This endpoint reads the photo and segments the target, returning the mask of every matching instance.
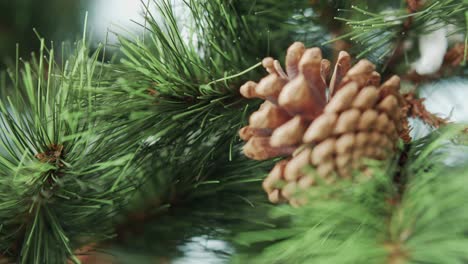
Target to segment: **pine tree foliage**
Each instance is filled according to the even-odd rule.
[[[75,48],[62,67],[55,62],[55,51],[46,49],[43,39],[39,56],[31,62],[18,62],[16,71],[10,72],[11,79],[10,84],[2,87],[2,97],[0,105],[0,119],[2,127],[0,134],[0,238],[0,253],[11,257],[21,263],[62,263],[70,257],[74,262],[79,262],[73,255],[73,250],[86,241],[97,241],[110,238],[113,233],[112,216],[125,201],[134,189],[134,185],[125,173],[129,166],[133,156],[126,145],[115,145],[113,135],[108,136],[99,132],[100,128],[92,113],[95,109],[95,90],[99,85],[99,77],[102,72],[98,58],[99,50],[89,57],[84,38]],[[62,52],[67,52],[65,45]]]
[[[246,232],[238,235],[236,241],[245,247],[248,253],[240,254],[237,258],[238,263],[242,263],[249,259],[251,263],[305,263],[309,260],[319,263],[466,263],[468,241],[466,237],[468,216],[465,206],[468,197],[465,188],[467,180],[466,156],[456,157],[464,159],[455,168],[449,161],[455,157],[448,157],[447,144],[451,145],[450,149],[462,148],[466,150],[466,145],[455,146],[465,135],[460,133],[460,126],[454,126],[434,133],[424,138],[413,142],[404,166],[398,174],[400,185],[395,185],[391,170],[382,170],[371,179],[357,184],[345,182],[338,186],[319,186],[310,192],[310,205],[297,209],[284,206],[272,210],[271,218],[284,220],[272,228]]]
[[[118,257],[124,252],[159,256],[161,261],[182,255],[184,246],[195,237],[218,239],[228,244],[228,249],[217,251],[221,262],[254,263],[360,263],[463,263],[467,261],[468,214],[464,207],[467,199],[467,157],[452,157],[455,151],[466,152],[467,140],[461,125],[451,125],[401,147],[399,156],[387,163],[368,161],[373,173],[372,177],[356,171],[353,181],[340,181],[333,185],[319,184],[308,191],[310,203],[300,208],[267,204],[260,183],[274,161],[260,162],[248,160],[241,154],[241,144],[237,137],[238,130],[259,102],[249,103],[238,94],[238,87],[246,81],[264,76],[259,63],[266,55],[283,59],[285,49],[294,41],[304,41],[307,47],[320,46],[339,32],[338,40],[351,38],[362,57],[384,58],[395,50],[390,47],[405,39],[436,29],[438,25],[455,24],[457,33],[466,31],[466,1],[428,1],[421,10],[410,13],[403,6],[395,11],[371,11],[356,7],[343,19],[350,27],[330,26],[336,8],[349,8],[349,1],[203,0],[183,0],[185,14],[165,0],[142,3],[145,9],[144,36],[119,36],[122,61],[103,63],[97,59],[105,53],[100,48],[92,54],[86,47],[86,39],[61,52],[65,63],[55,63],[56,51],[46,48],[43,39],[40,54],[29,62],[21,62],[0,81],[0,247],[0,253],[19,263],[49,263],[80,262],[75,250],[85,245],[96,247],[110,247]],[[394,4],[389,1],[369,3],[369,9]],[[191,26],[181,24],[178,17],[182,14],[188,18]],[[325,45],[324,53],[332,58],[336,51]],[[134,258],[127,260],[121,262],[134,263]],[[408,18],[412,24],[405,29]],[[100,245],[93,244],[108,239]]]
[[[350,27],[349,31],[331,41],[342,39],[348,39],[356,44],[355,49],[360,51],[356,53],[357,58],[372,57],[376,62],[380,62],[384,59],[394,54],[401,45],[404,40],[413,39],[421,34],[425,34],[449,25],[453,26],[453,29],[449,30],[448,34],[451,35],[467,32],[465,13],[468,9],[467,3],[459,0],[451,0],[447,1],[428,1],[418,10],[409,10],[406,1],[402,1],[402,7],[388,10],[382,10],[374,12],[358,5],[354,5],[339,17],[336,17],[337,20],[343,21]]]
[[[236,259],[243,263],[259,253],[256,241],[266,237],[262,243],[274,240],[282,240],[310,230],[308,240],[296,239],[294,244],[286,244],[293,239],[269,247],[258,258],[258,262],[284,262],[294,260],[298,263],[323,255],[325,263],[339,263],[347,258],[357,261],[368,262],[364,257],[373,254],[369,260],[385,260],[389,257],[396,238],[390,236],[390,227],[385,223],[393,219],[399,205],[392,205],[391,201],[397,199],[400,191],[391,177],[397,170],[396,163],[375,175],[375,181],[368,181],[362,186],[345,182],[332,188],[323,186],[310,195],[316,200],[342,193],[343,189],[356,191],[345,192],[339,201],[326,199],[311,208],[294,211],[288,208],[273,209],[279,218],[271,223],[265,223],[264,198],[252,198],[249,193],[238,198],[248,199],[253,211],[240,207],[220,207],[218,203],[211,204],[207,200],[217,198],[225,183],[242,176],[248,176],[249,165],[244,161],[227,171],[223,165],[229,152],[229,159],[236,159],[238,149],[235,141],[231,141],[239,125],[227,125],[234,120],[239,124],[244,120],[249,109],[244,112],[245,103],[238,95],[236,90],[242,82],[258,75],[258,71],[249,67],[264,57],[261,52],[252,52],[262,40],[263,32],[257,17],[245,24],[227,23],[233,25],[232,37],[211,37],[211,34],[226,34],[231,32],[229,26],[224,30],[218,30],[230,16],[216,12],[229,9],[238,2],[209,1],[201,10],[213,10],[208,14],[197,10],[198,5],[204,1],[189,2],[192,15],[202,34],[190,35],[188,44],[184,39],[169,5],[162,3],[159,7],[164,17],[163,22],[147,14],[147,25],[149,29],[144,39],[121,39],[124,56],[119,87],[110,91],[127,99],[121,106],[129,108],[133,115],[124,121],[129,128],[144,132],[142,138],[150,136],[146,143],[151,162],[146,169],[149,178],[143,189],[141,201],[157,201],[144,211],[149,211],[143,218],[153,214],[155,220],[147,222],[148,236],[139,239],[134,236],[119,245],[140,252],[162,252],[157,254],[174,256],[168,248],[177,249],[192,236],[203,234],[229,240],[229,236],[250,228],[249,224],[240,226],[218,225],[196,220],[216,212],[214,218],[224,222],[221,214],[228,215],[237,210],[242,212],[244,221],[251,215],[273,230],[242,234],[236,241],[251,246],[238,248]],[[250,27],[261,31],[239,49],[235,38],[245,39],[244,34]],[[173,238],[178,242],[169,245],[152,240],[154,236]],[[338,235],[330,244],[321,245],[324,236]],[[189,227],[185,225],[186,219],[179,216],[187,214],[194,224]],[[169,225],[180,226],[181,232],[164,228]],[[286,47],[288,40],[268,44]],[[353,244],[359,239],[360,251],[354,252]],[[310,222],[309,217],[316,214],[322,217]],[[291,249],[279,258],[277,252],[284,252],[286,247]],[[321,226],[325,219],[330,220],[332,224]],[[264,13],[274,16],[280,13],[272,11]],[[342,251],[344,239],[349,249]],[[320,41],[313,41],[307,46],[317,45]],[[249,186],[247,181],[236,186]],[[310,245],[317,245],[318,250],[312,250]],[[283,222],[287,217],[291,219],[291,223]],[[225,57],[220,51],[229,51]],[[236,104],[223,104],[237,100]],[[317,230],[311,230],[310,226],[317,226]],[[225,177],[228,172],[235,177]],[[268,55],[281,54],[271,51]],[[363,253],[371,248],[369,255]],[[315,206],[320,208],[319,212],[315,211]],[[365,223],[360,220],[364,215]],[[244,113],[240,119],[235,118]]]
[[[121,65],[113,66],[116,83],[98,90],[102,106],[97,112],[100,119],[112,120],[121,135],[122,144],[133,144],[142,148],[138,155],[148,163],[141,168],[147,172],[143,192],[159,201],[158,206],[165,206],[190,194],[197,186],[225,180],[225,172],[213,175],[219,165],[231,160],[239,160],[239,146],[237,131],[244,123],[247,115],[258,104],[250,105],[238,94],[238,88],[245,79],[262,74],[257,68],[259,59],[284,52],[282,43],[289,43],[297,39],[307,41],[310,45],[320,42],[323,35],[315,33],[321,29],[313,24],[313,15],[305,11],[308,1],[299,1],[294,4],[263,0],[246,5],[241,1],[186,1],[184,5],[194,27],[184,31],[177,21],[176,11],[168,1],[155,1],[146,8],[145,36],[131,38],[119,37],[123,56]],[[245,168],[231,167],[240,179],[244,179]],[[153,14],[152,7],[156,7],[159,17]],[[272,43],[273,38],[279,42]],[[263,30],[256,30],[257,26]]]
[[[162,18],[155,17],[147,6],[145,34],[142,38],[120,38],[122,52],[124,55],[122,67],[118,87],[103,92],[125,99],[118,102],[123,111],[118,111],[117,115],[131,113],[128,122],[129,134],[135,131],[144,131],[143,137],[152,136],[165,139],[170,142],[182,136],[190,137],[186,131],[199,132],[194,138],[203,139],[209,134],[234,135],[241,121],[239,113],[249,109],[237,91],[242,79],[234,78],[245,73],[244,78],[258,75],[259,71],[243,71],[252,68],[262,58],[268,55],[275,55],[284,49],[279,43],[270,43],[273,38],[287,44],[295,39],[309,39],[317,29],[308,19],[307,14],[299,13],[296,19],[291,20],[294,11],[289,4],[272,1],[256,1],[248,6],[238,1],[194,1],[186,2],[187,15],[195,26],[183,32],[176,19],[177,15],[168,1],[154,2]],[[262,16],[262,10],[266,9],[275,15]],[[294,30],[309,27],[309,30],[294,34]],[[307,1],[298,1],[297,6],[306,6]],[[107,110],[115,116],[115,107]],[[280,9],[288,12],[279,13]],[[257,27],[263,29],[258,32]]]
[[[154,170],[152,175],[139,193],[139,204],[146,205],[144,209],[137,210],[138,214],[131,214],[127,221],[120,225],[117,230],[119,237],[110,247],[103,249],[110,255],[116,255],[120,259],[127,259],[128,264],[132,262],[132,255],[146,256],[149,263],[156,258],[163,259],[175,259],[186,254],[183,249],[195,239],[220,241],[229,245],[231,237],[241,230],[262,223],[262,218],[271,207],[260,190],[260,184],[266,170],[271,164],[264,164],[246,160],[240,156],[235,156],[231,162],[225,156],[213,161],[212,169],[199,177],[205,179],[191,184],[183,181],[192,180],[192,172],[189,166],[176,166],[170,164],[163,170],[157,165],[158,170]],[[212,253],[222,260],[227,261],[233,252],[227,248]],[[164,182],[172,179],[175,182]]]

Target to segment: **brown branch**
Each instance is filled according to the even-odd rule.
[[[463,43],[456,43],[451,49],[446,52],[444,59],[444,65],[455,67],[457,67],[461,65],[464,60],[468,62],[468,57],[465,58],[465,44]]]
[[[389,252],[388,256],[387,261],[388,264],[400,264],[407,263],[407,255],[403,248],[402,248],[400,243],[395,243],[391,242],[393,243],[387,243],[384,245],[385,249]]]
[[[407,8],[408,12],[413,13],[417,12],[418,11],[422,8],[425,3],[425,1],[421,0],[406,0]]]
[[[393,212],[398,209],[401,203],[401,199],[405,191],[407,182],[404,173],[404,168],[408,160],[408,154],[410,150],[410,145],[406,145],[399,156],[397,170],[393,178],[393,181],[396,186],[397,190],[396,194],[386,202],[391,206]],[[406,229],[401,232],[394,240],[390,240],[383,242],[383,247],[387,252],[387,259],[386,263],[391,264],[401,264],[406,263],[409,255],[404,248],[404,243],[410,234],[410,230]],[[391,213],[387,220],[388,230],[390,234],[390,224],[391,220],[395,213]]]
[[[62,167],[63,165],[64,164],[59,161],[63,158],[63,149],[65,147],[61,144],[51,144],[45,152],[39,153],[34,156],[41,162],[44,163],[48,163],[55,164],[58,162],[57,166]]]
[[[434,114],[427,110],[423,103],[424,98],[417,98],[413,92],[409,92],[411,93],[404,94],[403,97],[405,101],[406,105],[404,107],[408,117],[415,117],[420,119],[427,124],[433,127],[438,128],[448,124],[448,120],[440,117]]]

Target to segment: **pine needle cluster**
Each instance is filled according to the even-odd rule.
[[[354,5],[349,9],[344,9],[343,15],[335,19],[345,22],[350,28],[350,31],[330,41],[336,41],[342,39],[350,39],[355,45],[356,54],[357,58],[370,57],[376,62],[382,62],[383,59],[390,57],[401,51],[404,40],[413,40],[422,34],[427,34],[444,27],[451,26],[448,35],[462,34],[466,32],[465,17],[465,13],[468,7],[466,2],[455,0],[447,1],[426,1],[426,4],[412,7],[406,2],[413,2],[418,3],[421,1],[402,1],[402,7],[378,11],[373,11]],[[408,51],[403,51],[408,57]]]
[[[4,81],[0,106],[0,120],[2,128],[0,132],[0,237],[0,253],[16,258],[22,263],[62,263],[69,258],[78,263],[73,252],[82,242],[109,239],[113,234],[113,216],[128,199],[135,188],[135,182],[129,179],[126,171],[130,168],[133,155],[126,145],[115,145],[115,136],[102,133],[98,120],[93,113],[96,107],[95,91],[99,86],[99,77],[102,72],[98,58],[99,50],[89,56],[84,40],[76,44],[62,68],[55,61],[55,50],[46,48],[43,39],[39,56],[30,62],[17,61],[16,71],[10,72],[10,81]],[[64,46],[62,52],[69,50]]]
[[[465,188],[467,180],[466,155],[456,157],[463,159],[456,165],[447,161],[455,158],[442,150],[448,148],[453,151],[457,148],[466,149],[466,145],[455,146],[464,135],[460,134],[460,127],[450,127],[413,142],[405,164],[399,173],[395,174],[396,164],[375,174],[373,179],[357,184],[349,182],[330,187],[318,187],[311,191],[310,205],[298,209],[283,207],[272,210],[271,218],[277,220],[275,227],[242,233],[235,240],[249,250],[256,249],[252,254],[240,254],[237,259],[240,264],[249,259],[250,263],[305,263],[309,260],[319,263],[462,263],[466,261],[468,241],[466,235],[468,214],[464,207],[468,197]],[[395,179],[391,176],[398,174],[400,185],[395,185]]]

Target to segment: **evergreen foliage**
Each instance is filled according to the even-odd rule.
[[[132,263],[135,258],[126,258],[124,253],[158,256],[160,261],[176,258],[184,254],[185,247],[195,236],[224,241],[228,248],[216,251],[220,262],[249,263],[425,263],[464,263],[468,261],[468,211],[463,207],[468,200],[468,161],[466,156],[453,157],[454,153],[466,152],[466,126],[454,124],[437,130],[408,144],[400,144],[399,155],[389,162],[367,161],[373,172],[372,177],[360,172],[355,173],[353,181],[343,180],[333,184],[319,184],[308,191],[309,203],[301,208],[271,205],[261,191],[261,181],[275,161],[259,162],[245,159],[237,133],[259,102],[249,103],[238,94],[239,86],[249,80],[257,80],[264,75],[258,66],[265,56],[283,58],[286,49],[293,41],[302,41],[309,47],[350,39],[359,56],[378,60],[388,66],[388,58],[403,39],[416,37],[441,25],[453,24],[456,32],[467,32],[467,1],[427,1],[421,10],[409,13],[403,0],[397,8],[392,1],[357,1],[368,8],[351,7],[348,1],[204,0],[185,0],[183,6],[191,26],[180,23],[178,13],[169,0],[155,0],[143,3],[145,19],[143,36],[119,36],[121,61],[102,62],[98,59],[105,56],[103,46],[91,53],[86,45],[86,31],[82,40],[71,47],[64,45],[60,54],[64,63],[56,63],[56,50],[47,48],[42,38],[40,53],[29,62],[19,60],[15,68],[3,73],[0,84],[0,254],[17,263],[78,263],[83,260],[76,252],[85,246],[108,250],[124,263]],[[337,46],[323,45],[325,57],[336,58]],[[406,59],[397,57],[398,63],[392,71],[399,72]],[[382,11],[391,6],[393,11]]]
[[[317,263],[466,263],[468,241],[466,237],[468,214],[463,205],[468,197],[465,188],[467,180],[466,154],[461,166],[454,167],[447,162],[450,155],[442,150],[449,141],[461,136],[459,127],[450,127],[413,142],[410,153],[400,173],[402,187],[394,186],[391,170],[381,170],[370,180],[356,184],[348,182],[333,186],[319,186],[310,192],[310,205],[298,209],[285,206],[273,209],[271,217],[289,219],[286,225],[241,234],[236,237],[237,241],[253,253],[238,257],[239,263],[278,263],[306,263],[309,259]],[[466,148],[466,146],[452,146],[452,148]]]
[[[84,41],[79,43],[65,64],[61,67],[55,63],[54,57],[55,50],[47,50],[42,39],[42,47],[36,61],[18,64],[15,72],[10,72],[11,80],[10,85],[3,87],[0,108],[0,119],[1,123],[0,192],[0,252],[8,256],[12,256],[22,263],[62,263],[70,257],[75,262],[79,262],[73,255],[73,250],[82,243],[110,238],[113,234],[113,224],[112,217],[130,196],[135,187],[125,170],[130,167],[133,156],[127,145],[115,145],[113,135],[99,133],[100,128],[96,118],[92,114],[96,107],[94,90],[99,86],[100,63],[97,59],[99,51],[89,57]]]
[[[412,39],[422,34],[426,34],[440,28],[451,24],[454,28],[447,33],[450,35],[466,32],[466,25],[464,25],[467,4],[461,1],[455,0],[447,1],[429,1],[419,10],[409,10],[404,1],[402,1],[403,7],[399,9],[383,10],[379,12],[373,12],[358,6],[351,6],[350,14],[350,17],[337,17],[336,19],[343,21],[351,28],[350,31],[332,40],[347,39],[353,41],[356,45],[354,49],[360,51],[356,53],[357,58],[369,57],[373,58],[376,62],[380,62],[385,58],[395,54],[405,40]]]
[[[275,29],[275,38],[286,44],[297,39],[318,43],[320,39],[311,37],[319,28],[309,20],[304,10],[308,1],[299,1],[294,4],[265,0],[257,1],[247,8],[241,1],[194,1],[186,3],[188,15],[193,21],[194,27],[187,32],[181,30],[172,7],[168,1],[153,2],[162,18],[158,19],[150,11],[151,7],[146,5],[146,31],[143,37],[128,38],[120,37],[121,48],[123,56],[121,65],[114,66],[116,83],[99,90],[99,96],[102,100],[99,117],[106,120],[114,120],[114,124],[124,136],[122,144],[134,144],[142,147],[139,157],[148,161],[142,167],[147,177],[143,190],[159,202],[154,210],[158,211],[158,206],[165,206],[194,192],[198,194],[197,186],[208,184],[213,189],[208,193],[217,193],[213,183],[246,179],[245,171],[255,171],[256,163],[246,163],[246,158],[239,158],[240,154],[237,131],[244,124],[247,114],[257,107],[257,103],[250,105],[238,94],[238,88],[246,78],[258,78],[262,73],[256,69],[259,60],[265,56],[283,53],[283,46],[271,42],[270,28]],[[232,177],[223,176],[228,171],[219,172],[219,165],[236,160],[243,160],[243,164],[253,164],[245,169],[232,166]],[[289,10],[283,13],[273,12],[274,16],[264,15],[258,10],[264,10],[266,6],[273,10]],[[252,25],[262,25],[262,31],[254,33]]]

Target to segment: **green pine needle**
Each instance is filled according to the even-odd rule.
[[[446,1],[428,1],[422,10],[409,14],[405,8],[377,13],[362,9],[356,6],[352,6],[352,10],[346,10],[351,14],[351,18],[337,17],[336,19],[344,22],[350,27],[350,31],[334,39],[324,43],[325,44],[342,39],[348,39],[361,48],[357,54],[357,58],[370,57],[377,62],[381,62],[383,58],[394,53],[401,39],[407,39],[431,32],[447,25],[454,25],[455,29],[450,34],[466,31],[466,25],[464,15],[468,9],[468,5],[458,0],[450,0]],[[409,28],[405,25],[409,20]]]
[[[277,223],[275,228],[259,228],[255,231],[245,232],[238,235],[236,240],[241,246],[235,260],[239,263],[245,263],[248,258],[249,263],[306,263],[311,260],[316,263],[465,263],[468,252],[468,240],[466,236],[468,229],[468,214],[464,207],[467,202],[468,171],[466,167],[466,155],[462,167],[453,167],[447,163],[451,152],[442,150],[450,145],[450,149],[465,148],[459,140],[467,136],[460,133],[464,126],[451,126],[426,137],[411,144],[406,165],[401,172],[407,183],[402,195],[391,180],[392,171],[384,171],[374,174],[373,178],[367,182],[351,183],[346,182],[331,186],[317,186],[311,189],[309,203],[302,208],[279,207],[273,210],[270,218]],[[458,140],[453,144],[448,144],[450,140]]]
[[[0,217],[0,254],[8,256],[22,263],[64,263],[69,257],[72,262],[79,263],[72,252],[83,243],[97,241],[111,237],[113,233],[113,224],[110,218],[116,213],[116,209],[131,196],[134,184],[127,174],[125,180],[121,180],[118,175],[133,159],[128,146],[115,144],[113,136],[100,133],[107,126],[94,117],[96,95],[92,91],[98,88],[100,65],[98,58],[100,48],[88,58],[89,51],[86,47],[84,40],[78,43],[61,70],[54,57],[55,50],[46,48],[42,39],[39,57],[33,57],[31,62],[18,62],[15,73],[10,73],[12,81],[1,86],[0,115]]]

